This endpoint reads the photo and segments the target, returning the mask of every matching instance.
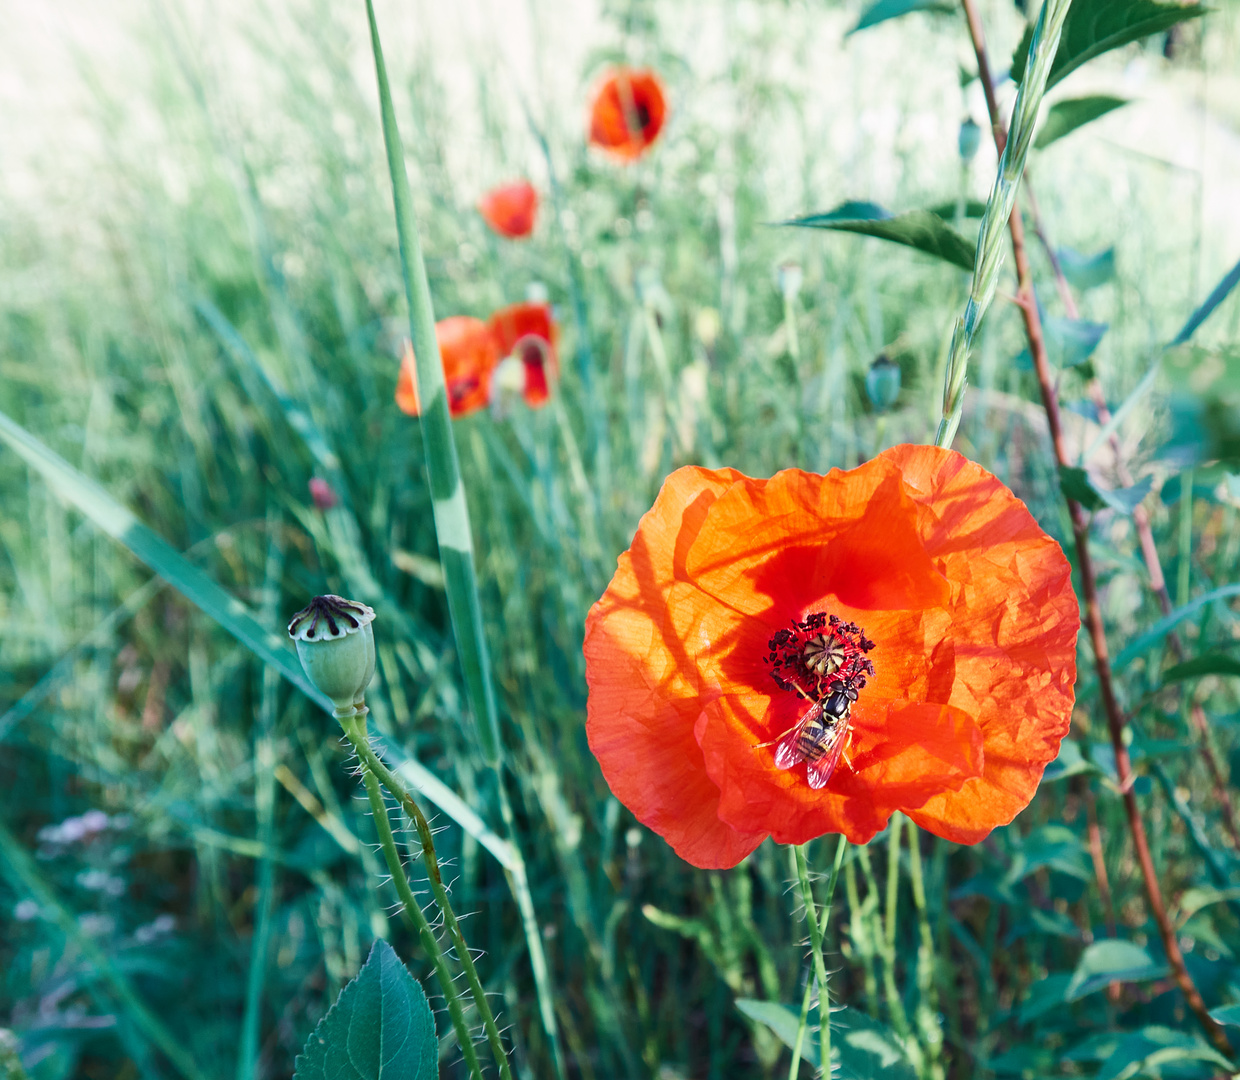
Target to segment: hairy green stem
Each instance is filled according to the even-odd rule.
[[[907,824],[909,832],[909,877],[917,919],[920,940],[917,961],[918,1008],[916,1016],[918,1031],[927,1048],[926,1073],[929,1080],[942,1080],[945,1074],[941,1058],[943,1035],[937,1012],[937,1005],[934,981],[934,942],[927,907],[920,847],[919,829],[910,820]]]
[[[840,868],[848,845],[847,839],[841,834],[838,842],[832,869],[829,875],[821,917],[816,910],[805,851],[807,844],[792,847],[793,867],[797,877],[809,927],[814,976],[807,981],[789,1075],[791,1080],[795,1080],[800,1061],[801,1048],[806,1027],[812,988],[816,982],[818,989],[820,1052],[820,1072],[823,1077],[831,1076],[830,1000],[823,945]]]
[[[431,890],[443,916],[444,924],[463,970],[502,1079],[512,1080],[506,1051],[469,948],[465,941],[442,879],[429,824],[417,803],[394,775],[386,768],[369,745],[364,707],[352,716],[338,717],[362,764],[385,856],[395,883],[407,910],[410,903],[421,912],[411,891],[392,838],[386,808],[380,793],[377,807],[372,787],[380,782],[396,799],[412,820],[418,833]]]

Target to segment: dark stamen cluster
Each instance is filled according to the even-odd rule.
[[[773,634],[768,643],[772,677],[781,689],[801,693],[817,701],[839,688],[856,693],[866,685],[866,678],[874,676],[874,665],[866,656],[875,646],[858,625],[823,612],[813,612],[801,620],[792,620],[789,628],[780,629]]]

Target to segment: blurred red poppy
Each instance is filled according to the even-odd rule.
[[[489,403],[491,375],[500,358],[497,344],[487,324],[478,319],[465,316],[452,316],[436,323],[436,334],[442,361],[449,406],[452,417],[460,416],[484,407]],[[415,359],[412,345],[406,340],[395,396],[398,407],[408,415],[419,416],[421,411],[416,382]]]
[[[493,231],[507,238],[520,238],[528,236],[534,229],[538,204],[538,195],[532,184],[524,179],[492,189],[481,197],[477,209]]]
[[[1018,499],[995,477],[951,450],[907,445],[892,448],[857,469],[820,476],[790,469],[764,481],[727,469],[680,468],[668,478],[587,622],[584,648],[589,689],[587,737],[613,793],[689,862],[701,867],[732,867],[766,839],[798,844],[829,831],[867,842],[898,809],[928,830],[958,843],[975,843],[1026,807],[1070,726],[1079,614],[1067,560]],[[833,773],[816,769],[813,737],[797,741],[812,708],[831,730],[842,719],[851,736]]]
[[[644,154],[659,136],[666,118],[667,106],[661,82],[652,71],[618,68],[607,75],[596,93],[591,107],[589,138],[591,143],[622,161],[632,161]]]
[[[312,499],[316,507],[321,510],[327,510],[335,507],[339,503],[339,499],[330,484],[325,479],[316,476],[311,478],[308,484]]]
[[[549,398],[551,384],[558,376],[558,361],[556,351],[558,332],[549,303],[530,301],[509,306],[492,314],[488,324],[506,364],[511,357],[522,365],[521,393],[528,405],[536,408],[546,403]]]

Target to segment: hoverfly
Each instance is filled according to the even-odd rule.
[[[812,789],[821,789],[829,782],[850,739],[851,727],[850,713],[852,704],[857,698],[857,690],[846,682],[840,684],[822,699],[813,703],[795,725],[773,742],[777,743],[774,762],[778,769],[785,770],[804,760],[807,765],[807,779]],[[769,741],[758,746],[769,746]]]

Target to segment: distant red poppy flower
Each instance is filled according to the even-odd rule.
[[[315,506],[321,510],[328,510],[338,505],[339,501],[338,497],[329,483],[325,479],[316,476],[309,479],[308,486]]]
[[[769,836],[782,843],[801,843],[829,831],[865,843],[899,810],[930,831],[958,843],[975,843],[1026,807],[1070,724],[1079,615],[1066,558],[1018,499],[998,479],[951,450],[909,445],[894,447],[857,469],[820,476],[790,469],[764,481],[727,469],[680,468],[669,477],[586,624],[587,736],[613,793],[686,860],[700,867],[733,867]],[[817,756],[817,738],[845,719],[852,732],[833,774]],[[804,722],[814,708],[819,722],[811,732]]]
[[[652,71],[619,68],[609,73],[597,91],[591,107],[589,139],[592,144],[623,161],[632,161],[643,155],[656,140],[665,122],[667,111],[666,100],[660,80]]]
[[[521,238],[529,235],[534,229],[538,204],[538,196],[534,187],[525,179],[494,188],[483,195],[478,204],[478,210],[492,230],[507,238]]]
[[[493,313],[488,324],[502,357],[518,360],[522,366],[521,393],[528,405],[537,408],[548,402],[551,384],[558,376],[558,361],[556,351],[558,329],[553,319],[551,306],[544,302],[525,302],[512,305]]]
[[[452,316],[436,323],[436,334],[442,361],[451,416],[460,416],[486,406],[489,400],[491,375],[500,358],[497,344],[487,324],[478,319],[465,316]],[[395,395],[396,405],[412,417],[422,414],[417,390],[415,358],[411,344],[406,340]]]

